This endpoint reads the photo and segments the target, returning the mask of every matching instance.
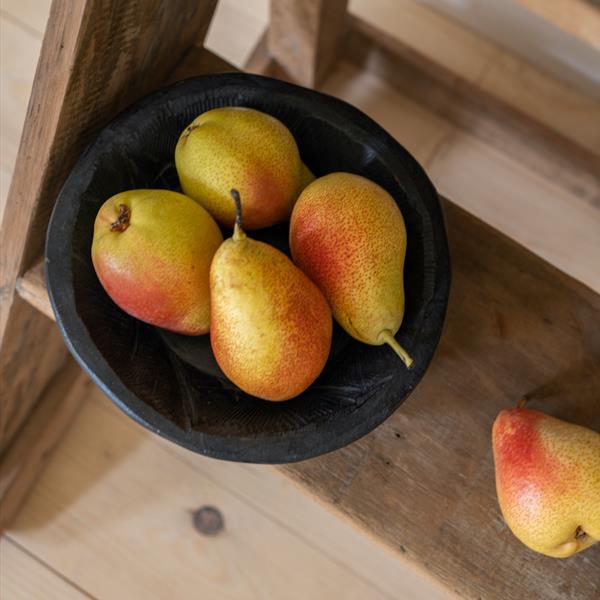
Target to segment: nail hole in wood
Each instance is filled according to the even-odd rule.
[[[224,526],[224,520],[221,513],[217,508],[210,506],[204,506],[193,512],[192,516],[194,526],[200,534],[208,536],[215,536],[223,530]]]

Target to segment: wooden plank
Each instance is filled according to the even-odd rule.
[[[350,12],[362,22],[389,38],[401,41],[416,53],[440,65],[441,68],[465,80],[475,84],[499,50],[497,45],[456,21],[418,0],[353,0]],[[351,48],[351,42],[346,47]]]
[[[522,88],[521,81],[505,79],[506,93],[500,95],[456,75],[401,42],[371,27],[362,21],[354,20],[345,56],[356,65],[378,76],[401,93],[463,131],[471,134],[521,162],[534,171],[558,183],[566,189],[594,204],[600,203],[600,147],[596,153],[593,140],[600,137],[600,103],[576,95],[570,98],[567,93],[539,93],[537,104],[543,98],[543,111],[549,118],[542,120],[523,104],[515,107],[514,98],[523,93],[513,88]],[[586,129],[586,136],[572,134]]]
[[[212,22],[205,41],[206,48],[220,56],[224,57],[227,61],[239,68],[243,67],[257,40],[264,32],[268,24],[269,16],[270,0],[219,0]]]
[[[530,118],[556,130],[565,138],[569,138],[596,155],[600,155],[600,96],[597,83],[594,97],[580,93],[574,86],[570,86],[550,77],[526,62],[507,52],[502,52],[490,65],[479,81],[480,88],[502,101],[511,103]]]
[[[184,0],[176,10],[160,10],[161,0],[135,1],[123,4],[115,0],[101,4],[90,2],[71,3],[66,0],[56,0],[53,4],[42,48],[3,225],[0,261],[2,265],[2,284],[6,300],[0,318],[0,341],[6,328],[16,279],[42,251],[47,220],[55,197],[71,166],[98,127],[124,106],[161,83],[195,41],[202,41],[217,0]]]
[[[4,453],[0,462],[0,534],[19,511],[30,488],[45,467],[52,451],[59,442],[73,419],[91,385],[91,383],[71,358],[62,370],[56,375],[44,392],[37,407],[20,431],[18,437]]]
[[[268,45],[271,54],[294,81],[313,88],[328,71],[337,55],[338,50],[347,25],[347,0],[306,0],[300,3],[293,0],[271,0],[270,24],[268,32]]]
[[[591,45],[600,48],[600,8],[595,0],[516,0],[519,4],[563,30]]]
[[[456,198],[461,207],[510,237],[558,268],[600,293],[600,207],[580,193],[567,192],[560,184],[560,170],[556,171],[555,177],[545,177],[528,169],[518,155],[503,153],[475,138],[457,130],[441,144],[427,165],[429,175],[445,197]]]
[[[13,300],[10,328],[14,334],[6,337],[0,349],[0,377],[2,393],[0,395],[0,455],[6,449],[19,429],[48,382],[63,366],[68,354],[61,336],[55,325],[46,317],[21,298],[17,297]],[[40,290],[47,305],[49,306],[46,290]]]
[[[4,600],[30,600],[34,599],[55,600],[82,600],[91,597],[72,585],[58,574],[48,568],[5,536],[0,536],[0,561],[2,565],[2,577],[0,577],[0,597]]]
[[[66,354],[56,331],[49,332],[47,320],[15,295],[17,278],[42,254],[47,222],[57,193],[71,166],[97,129],[108,119],[131,101],[162,83],[183,55],[195,42],[203,40],[217,0],[182,0],[176,10],[166,10],[160,0],[133,1],[125,3],[114,0],[101,3],[91,1],[74,3],[64,0],[54,0],[44,39],[0,235],[0,366],[3,375],[10,374],[2,399],[3,426],[0,430],[0,443],[6,445],[36,400],[39,393],[62,363]],[[33,385],[23,388],[30,376],[34,376]]]
[[[374,31],[375,40],[381,43],[396,42],[427,62],[432,63],[451,77],[478,87],[534,120],[541,122],[548,128],[558,130],[563,136],[593,151],[597,150],[600,139],[597,84],[593,98],[575,86],[557,81],[558,73],[554,78],[522,58],[499,46],[483,35],[421,2],[413,0],[353,0],[350,12],[367,28]],[[588,59],[589,89],[594,89],[591,73],[593,62]],[[456,12],[468,10],[468,4],[456,3]],[[352,51],[354,40],[349,40],[345,47]],[[470,4],[473,13],[478,14],[474,4]],[[408,93],[410,88],[400,76]],[[554,54],[558,55],[561,49],[557,48]]]
[[[600,567],[600,546],[589,549],[584,555],[560,562],[528,551],[509,531],[501,518],[495,494],[490,438],[491,424],[499,411],[514,404],[525,394],[532,394],[531,406],[600,431],[600,414],[597,403],[600,386],[600,297],[451,203],[445,202],[453,267],[453,285],[446,326],[438,351],[426,376],[405,404],[371,435],[342,450],[311,461],[281,467],[282,472],[350,520],[365,533],[376,538],[439,579],[448,590],[466,598],[522,598],[541,597],[552,600],[597,598]]]
[[[167,441],[157,438],[158,442],[169,452],[176,455],[190,466],[251,505],[317,548],[332,559],[345,565],[352,571],[391,597],[406,600],[440,600],[448,597],[445,591],[428,577],[415,572],[410,566],[400,561],[384,547],[365,536],[349,523],[336,518],[312,497],[298,491],[293,482],[282,476],[276,468],[262,465],[207,460]],[[107,410],[117,411],[112,404],[104,403],[100,405]]]
[[[104,410],[97,404],[108,401],[95,390],[64,439],[7,535],[30,553],[92,595],[99,598],[189,598],[197,593],[212,600],[257,598],[294,600],[342,598],[349,600],[379,600],[392,598],[323,553],[309,539],[302,540],[270,517],[268,503],[259,511],[159,445],[156,437],[116,411]],[[208,538],[195,530],[192,517],[194,511],[205,505],[216,507],[224,517],[224,530]]]
[[[446,209],[452,245],[454,286],[445,335],[431,370],[404,406],[370,436],[343,450],[312,461],[282,468],[285,473],[376,540],[382,541],[421,570],[435,574],[448,589],[464,597],[530,597],[534,589],[549,598],[560,598],[563,591],[588,598],[600,558],[598,547],[586,552],[586,560],[572,559],[567,573],[556,561],[533,554],[520,545],[503,524],[496,505],[489,437],[491,424],[497,411],[515,402],[522,394],[532,392],[536,407],[599,429],[600,419],[595,403],[600,379],[597,358],[600,325],[594,319],[600,308],[599,297],[447,202]],[[226,467],[216,462],[213,477],[220,477]],[[516,579],[507,575],[518,564],[521,577]],[[198,459],[191,455],[185,461],[192,464]],[[170,449],[172,453],[188,454],[183,450]]]
[[[54,321],[54,315],[46,288],[44,270],[44,260],[40,259],[21,277],[17,281],[16,289],[21,297],[39,311]]]

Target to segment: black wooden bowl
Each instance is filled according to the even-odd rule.
[[[349,444],[381,423],[399,406],[422,377],[432,357],[441,333],[449,290],[449,258],[444,223],[436,191],[415,159],[371,119],[347,103],[320,93],[264,77],[242,74],[226,74],[189,79],[154,93],[134,105],[106,127],[78,161],[59,196],[48,229],[46,252],[46,280],[59,327],[72,353],[103,391],[126,413],[152,431],[201,454],[228,460],[268,463],[284,463],[310,458]],[[177,137],[193,118],[208,109],[232,105],[250,106],[275,116],[288,126],[298,142],[302,157],[317,176],[338,170],[363,174],[388,190],[401,208],[407,225],[408,247],[405,272],[406,312],[398,338],[414,358],[414,367],[409,372],[390,348],[368,346],[355,341],[337,328],[330,358],[319,379],[299,397],[283,403],[271,403],[246,395],[224,378],[212,356],[208,336],[193,338],[166,333],[126,315],[107,296],[96,277],[90,257],[94,218],[101,204],[112,195],[131,188],[163,187],[178,189],[177,176],[172,163]],[[252,234],[287,251],[287,225]]]

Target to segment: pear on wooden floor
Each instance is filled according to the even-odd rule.
[[[354,174],[340,172],[330,174],[315,180],[303,190],[293,210],[290,227],[290,245],[294,261],[317,285],[325,295],[338,322],[355,339],[371,345],[389,344],[409,368],[413,359],[394,337],[402,323],[405,304],[403,274],[407,240],[405,224],[400,210],[390,195],[376,183]]]
[[[247,237],[242,228],[240,195],[232,189],[237,215],[233,236],[222,244],[213,259],[210,272],[211,304],[211,345],[218,364],[230,380],[247,393],[266,400],[277,401],[290,399],[305,390],[320,374],[329,355],[332,333],[332,315],[326,299],[314,283],[284,254],[270,245]]]

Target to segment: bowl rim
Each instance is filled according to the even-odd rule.
[[[410,394],[423,376],[432,359],[440,339],[447,309],[451,276],[449,250],[442,208],[435,188],[418,162],[401,144],[362,111],[343,100],[324,93],[268,77],[244,73],[226,73],[199,76],[180,81],[153,92],[137,101],[102,128],[74,165],[59,194],[51,216],[47,232],[45,258],[45,274],[49,296],[59,329],[71,354],[101,390],[127,415],[151,431],[175,443],[205,456],[241,462],[280,464],[308,459],[344,447],[370,432],[387,419]],[[431,331],[431,349],[425,361],[414,368],[411,384],[399,400],[378,403],[376,411],[366,400],[334,427],[336,432],[327,439],[321,427],[313,426],[266,437],[229,437],[191,429],[186,431],[153,408],[130,391],[100,353],[76,309],[71,264],[65,257],[71,257],[72,226],[66,233],[64,224],[77,218],[80,204],[66,201],[76,183],[77,173],[91,166],[96,152],[115,129],[119,129],[142,112],[157,109],[187,88],[198,88],[196,94],[218,87],[250,86],[263,87],[266,91],[295,96],[318,102],[343,121],[347,119],[360,124],[364,131],[397,156],[398,161],[407,165],[411,184],[424,190],[425,194],[418,192],[420,201],[425,202],[436,234],[436,261],[438,265],[434,294],[427,307],[428,314],[437,317],[437,329]]]

